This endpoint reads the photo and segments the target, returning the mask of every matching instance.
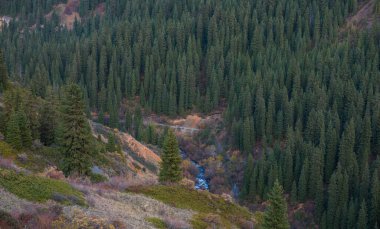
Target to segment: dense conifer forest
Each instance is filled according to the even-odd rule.
[[[15,84],[30,89],[28,93],[15,91],[2,93],[11,108],[0,114],[1,131],[15,148],[27,147],[38,137],[46,146],[55,143],[63,131],[57,118],[55,106],[65,95],[64,85],[77,83],[84,93],[84,110],[98,114],[98,120],[112,127],[134,132],[138,136],[144,130],[141,111],[174,117],[196,112],[207,114],[217,109],[223,108],[224,126],[229,132],[228,148],[240,150],[247,159],[240,196],[242,203],[261,203],[269,198],[272,189],[282,192],[281,185],[289,203],[304,203],[310,201],[314,202],[313,215],[320,228],[378,228],[380,224],[380,0],[374,0],[370,14],[375,18],[369,28],[346,27],[347,19],[356,13],[368,1],[350,0],[259,0],[255,1],[243,0],[115,0],[97,1],[81,0],[77,8],[81,18],[75,21],[72,30],[62,26],[59,16],[54,12],[47,16],[60,0],[40,1],[14,1],[0,0],[0,15],[8,15],[14,19],[0,33],[0,94],[8,85],[5,75]],[[42,111],[38,112],[26,101],[33,96],[43,100]],[[138,104],[137,109],[120,109],[127,101]],[[104,12],[95,12],[104,3]],[[157,145],[157,136],[148,141]]]

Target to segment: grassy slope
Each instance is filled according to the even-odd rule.
[[[253,216],[247,209],[232,203],[226,201],[220,197],[206,192],[201,192],[194,190],[190,190],[185,187],[179,186],[152,186],[135,191],[135,192],[142,193],[148,196],[178,208],[190,209],[200,213],[195,215],[192,221],[194,228],[206,228],[209,221],[215,222],[227,227],[231,227],[233,225],[240,225],[243,221],[251,220]]]
[[[36,202],[45,202],[50,199],[53,199],[63,203],[64,204],[68,204],[72,203],[74,204],[85,205],[85,201],[82,193],[75,189],[70,185],[64,181],[56,180],[19,173],[10,170],[0,169],[0,186],[21,198]]]

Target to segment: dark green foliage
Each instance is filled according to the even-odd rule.
[[[6,66],[4,60],[3,54],[0,48],[0,93],[1,93],[7,88],[8,84],[8,74]]]
[[[366,205],[365,201],[363,201],[360,206],[359,215],[358,214],[357,228],[360,229],[364,229],[368,228],[367,219],[367,212]]]
[[[252,154],[249,154],[248,157],[247,164],[245,167],[243,182],[243,186],[240,194],[242,198],[246,198],[249,193],[250,193],[250,189],[252,184],[251,183],[251,178],[253,174],[254,164]]]
[[[370,203],[369,208],[370,206],[369,213],[370,211],[369,218],[369,226],[374,228],[375,224],[380,225],[380,189],[379,172],[377,168],[373,173],[372,178],[370,193]]]
[[[18,126],[19,124],[20,134],[21,138],[23,147],[25,148],[29,148],[32,144],[32,135],[30,126],[28,118],[24,110],[22,109],[21,109],[17,112]]]
[[[47,103],[43,104],[40,112],[40,117],[39,121],[40,127],[39,126],[40,138],[41,142],[47,146],[49,146],[56,142],[56,132],[58,128],[57,120],[57,115],[56,106],[51,102],[45,102]]]
[[[75,173],[82,174],[88,174],[91,164],[91,155],[94,150],[90,148],[90,139],[91,137],[89,125],[85,115],[84,105],[82,93],[80,87],[74,84],[70,84],[65,91],[65,97],[62,103],[62,113],[63,135],[63,163],[62,168],[65,174],[68,175]]]
[[[14,148],[18,150],[20,150],[21,149],[23,144],[22,143],[21,132],[19,126],[19,120],[17,114],[13,111],[10,115],[9,119],[7,123],[6,134],[6,141]]]
[[[182,161],[178,146],[178,143],[175,135],[173,131],[170,130],[166,136],[163,145],[163,151],[161,157],[162,160],[160,170],[159,176],[159,180],[162,182],[177,182],[181,180],[182,178],[182,174],[181,161]]]
[[[341,32],[346,27],[347,17],[352,16],[364,2],[356,0],[330,1],[281,0],[277,1],[218,0],[168,1],[105,1],[106,11],[104,17],[92,17],[94,10],[101,1],[80,1],[79,12],[82,19],[71,32],[64,28],[56,29],[60,22],[59,15],[53,15],[51,21],[43,19],[59,1],[14,1],[0,0],[0,15],[9,15],[17,19],[0,33],[0,45],[4,52],[4,66],[0,65],[0,79],[9,72],[9,78],[31,89],[34,95],[47,98],[50,85],[57,91],[68,82],[78,83],[83,90],[86,110],[98,113],[99,121],[116,128],[124,128],[138,139],[151,144],[163,144],[153,127],[144,127],[142,119],[142,111],[171,116],[182,115],[192,112],[211,112],[220,106],[225,106],[224,122],[230,137],[225,148],[240,149],[245,160],[255,151],[255,166],[249,163],[243,183],[246,200],[258,201],[265,200],[277,177],[287,193],[292,193],[293,201],[315,201],[315,221],[323,228],[346,228],[356,224],[357,214],[352,221],[352,208],[358,213],[362,200],[367,203],[368,228],[379,224],[379,203],[371,199],[380,199],[374,192],[379,192],[376,159],[380,155],[379,56],[380,27],[376,21],[367,29]],[[12,111],[17,115],[21,109],[27,114],[26,125],[30,126],[32,139],[40,138],[44,144],[51,144],[53,137],[49,131],[53,123],[49,111],[33,112],[33,103],[27,100],[20,103],[19,95],[15,93],[8,97],[4,94],[6,107],[2,113],[1,128],[5,134]],[[125,126],[119,126],[124,104],[137,104],[137,110],[127,109]],[[57,122],[54,139],[59,142],[63,135],[63,123]],[[375,14],[380,12],[379,0],[371,2]],[[25,28],[35,24],[37,28],[31,32]],[[45,29],[39,29],[39,24],[43,24]]]
[[[290,228],[290,227],[287,216],[287,204],[285,199],[283,196],[283,189],[281,185],[279,184],[278,180],[276,180],[273,188],[269,195],[269,204],[266,211],[264,215],[263,226],[263,228],[270,229],[285,229]]]
[[[115,136],[114,134],[110,134],[108,137],[108,141],[106,145],[106,150],[109,152],[115,152],[116,150],[116,143]]]

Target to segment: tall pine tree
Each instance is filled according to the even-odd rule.
[[[176,137],[173,131],[169,130],[163,144],[163,152],[161,157],[162,159],[159,177],[160,182],[177,182],[181,180],[182,178],[181,157]]]
[[[1,50],[0,51],[0,93],[1,93],[7,88],[8,84],[8,75],[6,66],[4,60],[3,54]]]
[[[263,224],[263,228],[266,229],[286,229],[290,228],[287,215],[287,204],[285,199],[283,196],[283,189],[281,185],[279,184],[278,180],[276,180],[273,188],[269,195],[269,205],[264,215]]]
[[[91,158],[90,139],[91,135],[89,125],[85,115],[85,106],[83,100],[83,95],[79,85],[72,84],[68,86],[67,85],[65,97],[63,101],[62,108],[63,139],[63,170],[66,175],[74,174],[74,173],[83,175],[88,173],[90,169],[90,156]]]

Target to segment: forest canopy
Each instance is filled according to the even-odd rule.
[[[244,157],[253,157],[254,150],[261,149],[260,155],[247,161],[242,194],[244,200],[256,203],[267,199],[276,179],[295,203],[311,200],[315,203],[315,217],[321,228],[353,228],[357,226],[373,228],[380,225],[380,187],[379,183],[380,161],[380,33],[379,20],[375,20],[370,28],[343,32],[346,22],[365,2],[354,0],[320,0],[316,1],[296,0],[233,0],[140,0],[106,0],[104,16],[93,13],[101,1],[82,0],[77,8],[82,20],[75,21],[72,31],[63,27],[57,14],[50,19],[45,17],[59,1],[0,1],[0,14],[7,14],[18,19],[13,21],[0,32],[0,46],[3,50],[5,63],[10,79],[30,89],[33,95],[47,99],[51,89],[59,94],[61,87],[72,82],[79,84],[83,91],[87,112],[97,112],[101,118],[107,113],[110,119],[104,122],[112,127],[127,129],[131,115],[121,113],[120,106],[125,100],[135,101],[146,111],[172,116],[182,115],[194,111],[208,113],[219,107],[225,108],[224,123],[230,134],[229,147],[244,152]],[[141,110],[137,109],[137,126],[142,125]],[[373,13],[378,16],[379,0],[376,0]],[[17,138],[16,144],[22,145]]]

